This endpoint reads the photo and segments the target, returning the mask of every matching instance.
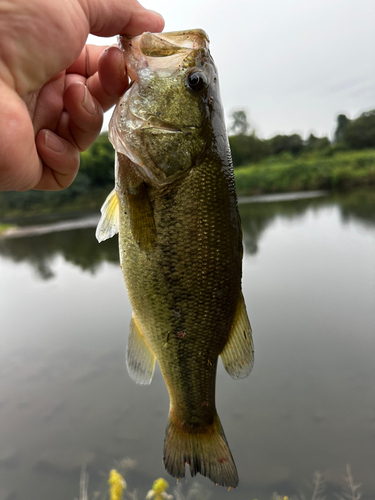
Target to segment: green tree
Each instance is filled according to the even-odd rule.
[[[344,142],[344,136],[346,128],[350,121],[344,114],[339,114],[337,118],[337,124],[334,136],[334,141],[337,142]]]
[[[363,113],[356,119],[349,121],[345,128],[343,135],[344,142],[351,148],[356,149],[371,148],[375,148],[375,109]]]
[[[80,171],[77,177],[77,181],[81,177],[85,177],[89,179],[91,186],[101,186],[115,182],[114,181],[114,150],[108,139],[108,133],[104,133],[99,135],[95,142],[90,147],[88,150],[81,153]]]
[[[306,150],[311,151],[323,150],[324,149],[330,146],[330,142],[328,138],[329,137],[324,137],[320,138],[315,136],[311,133],[308,138],[305,142],[305,146]]]
[[[237,110],[239,111],[234,111],[231,115],[232,121],[232,125],[231,125],[229,130],[235,135],[246,135],[250,129],[250,125],[247,119],[246,112],[243,110]]]
[[[247,163],[257,162],[269,154],[269,150],[267,142],[258,138],[254,134],[248,135],[241,134],[228,137],[232,153],[233,165],[236,167],[243,165]]]
[[[302,151],[304,146],[303,141],[300,135],[296,134],[290,135],[278,135],[272,138],[267,141],[270,149],[270,154],[277,155],[283,152],[288,152],[294,155],[298,154]]]

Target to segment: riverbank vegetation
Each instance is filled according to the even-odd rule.
[[[235,168],[260,162],[266,158],[289,157],[290,160],[312,154],[323,157],[334,156],[338,153],[368,149],[375,149],[375,110],[362,113],[358,118],[351,120],[344,115],[338,115],[333,141],[331,142],[328,137],[317,137],[311,133],[305,141],[299,134],[283,135],[277,135],[269,139],[262,139],[257,136],[255,130],[251,129],[245,112],[241,110],[233,113],[229,139],[232,152],[233,162]]]
[[[327,137],[317,137],[311,133],[305,141],[299,134],[277,135],[269,139],[260,139],[250,125],[245,112],[241,110],[233,113],[229,140],[232,152],[238,195],[245,195],[321,189],[330,190],[345,190],[359,186],[367,186],[375,184],[375,110],[364,112],[358,118],[351,120],[342,114],[338,116],[333,142]],[[15,217],[26,214],[31,215],[53,212],[70,212],[86,210],[98,210],[114,184],[114,151],[108,140],[107,133],[102,133],[88,150],[82,153],[80,170],[72,186],[61,192],[48,192],[30,191],[22,193],[12,192],[0,192],[0,215],[2,219]]]
[[[312,190],[342,190],[360,186],[367,186],[375,183],[375,150],[365,150],[361,151],[342,151],[328,156],[317,153],[310,153],[295,157],[288,154],[269,157],[257,163],[252,163],[235,170],[236,185],[239,196],[257,194]]]
[[[299,134],[285,135],[277,135],[267,140],[258,138],[250,126],[244,111],[233,112],[231,130],[233,134],[229,137],[235,170],[236,185],[239,195],[245,195],[321,189],[330,190],[341,190],[375,184],[375,109],[364,113],[352,121],[342,114],[338,116],[333,142],[326,137],[316,137],[311,133],[305,141]]]
[[[292,492],[287,495],[273,492],[271,497],[266,496],[272,500],[317,500],[324,500],[328,498],[335,498],[341,500],[360,500],[361,496],[361,484],[355,482],[349,463],[346,467],[345,474],[340,482],[339,488],[335,485],[330,485],[328,489],[325,474],[317,471],[313,474],[311,483],[307,485],[307,491]],[[197,482],[193,482],[186,493],[183,492],[183,488],[181,482],[173,488],[171,493],[166,492],[170,488],[168,482],[163,478],[159,478],[153,482],[152,488],[147,493],[145,500],[153,499],[158,500],[168,499],[171,500],[207,500],[212,498],[211,488],[202,486]],[[127,474],[127,470],[119,472],[115,469],[112,469],[109,474],[109,496],[110,500],[140,500],[136,490],[130,491],[124,476]],[[88,485],[88,475],[84,467],[81,472],[79,500],[89,500]],[[254,498],[250,491],[248,497],[250,500]],[[129,462],[127,458],[120,462]]]

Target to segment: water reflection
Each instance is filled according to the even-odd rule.
[[[117,238],[103,242],[99,245],[95,237],[95,230],[91,228],[60,232],[53,232],[48,234],[19,238],[9,238],[0,240],[0,255],[17,263],[26,261],[32,265],[38,276],[44,280],[50,279],[54,277],[54,273],[52,269],[52,263],[58,255],[63,256],[64,260],[77,266],[82,270],[94,274],[100,266],[102,262],[109,262],[118,265],[119,260],[118,253]]]
[[[239,470],[240,484],[234,495],[239,500],[255,498],[270,500],[274,491],[292,498],[300,489],[310,495],[305,485],[314,470],[322,470],[337,493],[346,462],[351,463],[356,481],[363,483],[364,500],[375,499],[375,450],[373,443],[375,426],[374,261],[373,256],[375,217],[374,194],[361,192],[336,197],[244,204],[240,206],[247,255],[244,260],[243,289],[254,330],[256,357],[254,371],[247,380],[233,381],[219,364],[217,382],[218,409]],[[138,498],[144,498],[154,479],[165,475],[161,458],[168,407],[167,389],[157,367],[152,385],[139,387],[126,374],[125,349],[131,309],[118,265],[117,238],[98,245],[92,227],[25,238],[2,240],[0,244],[0,289],[2,313],[0,346],[0,500],[52,498],[59,500],[77,497],[81,464],[86,463],[90,477],[91,491],[106,491],[107,476],[103,474],[125,456],[133,457],[139,465],[126,477],[130,486],[139,490]],[[218,500],[228,499],[228,491],[213,487],[198,476],[197,480]],[[24,270],[30,265],[43,277],[42,281]]]
[[[66,261],[78,266],[82,270],[95,274],[101,263],[105,261],[115,264],[119,261],[118,254],[117,237],[103,242],[99,245],[94,235],[94,228],[90,228],[46,234],[21,238],[12,238],[0,240],[0,255],[15,262],[21,262],[26,261],[32,265],[38,276],[44,280],[52,279],[54,275],[51,264],[57,255],[62,255]],[[283,201],[269,202],[244,203],[240,205],[245,252],[250,255],[255,255],[258,251],[259,242],[264,232],[273,222],[276,217],[293,219],[304,216],[308,210],[316,210],[326,206],[337,205],[340,210],[343,222],[359,221],[368,227],[375,226],[375,191],[356,191],[351,193],[330,196]]]
[[[375,225],[375,213],[374,209],[375,205],[375,190],[360,190],[348,193],[344,196],[340,196],[338,195],[333,197],[333,202],[337,202],[340,206],[343,222],[348,222],[352,220],[359,221],[367,227],[371,227]]]
[[[375,192],[367,190],[360,190],[349,193],[333,195],[329,197],[321,197],[310,199],[302,199],[286,201],[247,203],[240,206],[245,252],[251,255],[257,254],[260,239],[265,230],[271,225],[276,217],[280,217],[292,220],[293,219],[304,216],[309,209],[315,211],[326,206],[336,205],[339,209],[344,223],[354,220],[358,221],[369,227],[375,226]]]
[[[319,198],[317,199],[303,199],[290,201],[266,202],[249,203],[240,205],[240,209],[242,225],[244,244],[246,253],[253,255],[257,253],[260,239],[265,230],[271,225],[276,217],[281,217],[291,219],[297,218],[303,216],[308,209],[314,209],[329,203],[326,199]]]

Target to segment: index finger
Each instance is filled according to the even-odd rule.
[[[93,0],[89,2],[81,0],[81,4],[89,21],[90,27],[90,33],[99,36],[107,37],[119,34],[126,34],[130,36],[135,36],[141,34],[145,31],[156,32],[161,32],[164,27],[164,20],[161,15],[151,10],[147,10],[136,0]]]

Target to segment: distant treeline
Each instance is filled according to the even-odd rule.
[[[232,133],[229,138],[232,153],[234,168],[252,163],[256,163],[269,156],[290,155],[293,159],[304,153],[318,152],[328,156],[340,151],[370,148],[375,148],[375,110],[364,112],[358,118],[351,120],[342,114],[338,115],[336,128],[333,143],[326,137],[317,137],[312,134],[304,141],[299,134],[285,135],[278,135],[266,140],[258,138],[254,131],[249,132],[250,128],[245,112],[241,110],[232,114],[233,123],[230,129]]]
[[[240,194],[249,194],[314,189],[345,189],[360,185],[375,184],[375,109],[361,114],[358,118],[351,120],[342,114],[338,116],[335,134],[332,142],[326,137],[317,137],[312,134],[305,140],[298,134],[276,136],[266,140],[258,138],[251,129],[244,111],[236,111],[232,116],[231,134],[229,138],[234,163],[237,188]],[[107,133],[102,133],[87,151],[81,153],[81,166],[76,179],[71,187],[62,191],[52,192],[31,191],[25,192],[0,192],[0,215],[2,219],[18,215],[57,212],[80,211],[86,209],[98,209],[114,184],[114,150],[108,139]]]
[[[281,155],[286,159],[293,159],[304,153],[313,153],[317,152],[327,156],[343,151],[375,148],[375,110],[364,112],[358,118],[351,120],[342,114],[338,115],[336,129],[332,143],[328,137],[317,137],[311,133],[305,141],[299,134],[285,135],[277,135],[267,140],[258,138],[254,131],[250,131],[250,126],[243,110],[232,113],[232,124],[230,128],[232,134],[229,138],[234,166],[237,167],[252,163],[256,163],[268,157],[276,157]],[[81,169],[76,181],[83,186],[88,185],[98,187],[106,183],[110,184],[114,182],[114,150],[107,138],[107,134],[103,132],[89,149],[81,154]]]

